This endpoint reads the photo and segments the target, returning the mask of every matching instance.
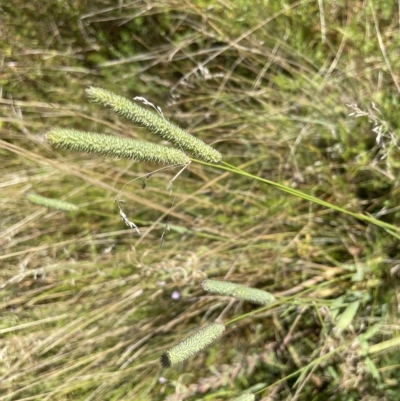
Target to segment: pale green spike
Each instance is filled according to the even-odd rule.
[[[225,325],[218,323],[212,323],[202,328],[192,335],[188,337],[167,351],[163,353],[160,359],[161,365],[163,367],[171,367],[180,363],[188,359],[204,349],[221,337],[225,329]]]
[[[257,304],[262,305],[266,305],[275,302],[275,297],[271,294],[265,291],[249,287],[242,285],[229,282],[214,280],[204,280],[202,284],[203,289],[208,292],[235,297],[236,299],[248,301]]]
[[[44,197],[33,193],[27,196],[27,198],[30,202],[34,204],[52,209],[58,210],[69,211],[75,211],[79,210],[78,206],[68,202],[57,199]]]
[[[89,132],[84,132],[71,129],[53,129],[46,134],[46,138],[51,145],[69,150],[87,153],[93,153],[101,156],[130,159],[158,164],[177,165],[189,164],[190,160],[183,152],[176,149],[157,144],[109,135],[105,135]]]

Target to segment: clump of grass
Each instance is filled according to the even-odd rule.
[[[46,138],[52,146],[69,150],[87,153],[93,153],[102,156],[129,159],[145,162],[170,165],[182,165],[187,164],[191,161],[182,151],[161,145],[143,141],[137,141],[131,139],[99,134],[90,132],[84,132],[71,129],[54,129],[46,133]]]
[[[243,282],[273,282],[274,293],[293,296],[293,306],[274,303],[270,310],[254,311],[250,304],[235,305],[235,326],[228,343],[219,345],[219,360],[195,358],[190,362],[191,376],[184,375],[187,399],[230,399],[227,389],[236,395],[242,386],[278,399],[342,399],[399,398],[397,374],[399,341],[396,287],[396,235],[399,218],[388,205],[389,200],[397,208],[398,151],[384,129],[378,133],[371,166],[377,173],[370,186],[379,185],[385,175],[394,183],[385,196],[371,195],[373,208],[365,210],[355,195],[347,149],[356,154],[371,134],[371,127],[361,120],[349,123],[344,103],[366,104],[375,101],[390,126],[397,127],[396,92],[374,36],[374,25],[382,31],[379,44],[386,49],[396,72],[398,59],[388,52],[396,48],[396,7],[388,2],[356,2],[353,9],[334,2],[296,2],[287,7],[274,1],[265,5],[268,21],[255,3],[232,1],[208,9],[208,5],[166,1],[149,10],[153,2],[134,5],[135,19],[96,0],[88,7],[80,0],[72,9],[59,2],[32,2],[32,7],[24,8],[21,0],[6,5],[11,28],[3,30],[13,41],[3,41],[6,52],[2,107],[8,108],[2,123],[3,185],[6,233],[1,232],[1,283],[3,302],[0,346],[2,359],[0,389],[5,399],[122,399],[165,400],[184,398],[181,368],[165,370],[166,385],[155,384],[159,353],[200,320],[230,314],[231,302],[213,297],[188,297],[187,302],[167,301],[165,295],[177,285],[187,285],[191,294],[193,276],[198,273]],[[104,197],[126,178],[134,176],[136,165],[128,170],[80,159],[84,174],[54,157],[51,170],[41,168],[50,163],[39,142],[32,153],[34,130],[41,132],[55,125],[48,115],[61,119],[84,108],[73,95],[92,78],[81,71],[89,65],[81,63],[82,25],[72,23],[83,18],[98,51],[86,53],[108,87],[117,86],[154,96],[162,92],[172,100],[194,125],[218,137],[224,158],[246,171],[240,175],[234,167],[192,163],[191,173],[205,182],[182,178],[182,194],[176,204],[186,206],[172,216],[181,222],[171,226],[173,240],[156,250],[157,231],[148,230],[147,243],[113,229],[110,211],[100,210],[104,218],[67,223],[65,232],[38,219],[29,221],[11,201],[18,197],[24,179],[41,180],[52,177],[61,188],[82,180],[87,201],[101,208]],[[278,191],[262,179],[283,182],[288,190],[297,188],[354,212],[354,216],[307,198],[294,198]],[[165,192],[152,192],[149,184],[144,197],[141,188],[131,199],[145,198],[147,221],[154,221],[151,209],[159,211]],[[39,8],[44,19],[48,15],[58,41],[37,36],[49,33],[34,22]],[[358,295],[360,304],[339,336],[336,325]],[[67,42],[78,57],[62,57]],[[31,50],[32,37],[47,48]],[[373,227],[380,215],[382,231]],[[42,59],[51,49],[57,57]],[[133,55],[143,61],[125,63]],[[375,9],[377,24],[372,21],[371,9]],[[392,321],[384,311],[394,310]],[[329,149],[338,144],[338,155]],[[32,18],[20,20],[26,11]]]
[[[138,106],[128,100],[103,89],[90,87],[87,91],[89,97],[93,102],[102,104],[114,112],[131,120],[170,141],[179,149],[172,149],[179,152],[183,158],[181,163],[166,157],[158,157],[157,161],[163,160],[164,164],[187,164],[190,160],[180,149],[196,155],[201,159],[196,162],[206,165],[211,165],[218,169],[253,179],[305,200],[348,215],[384,228],[394,236],[399,236],[399,229],[392,225],[361,213],[356,213],[303,192],[297,190],[287,185],[278,183],[250,173],[224,162],[219,165],[209,164],[217,161],[209,147],[204,143],[197,148],[198,141],[186,134],[182,135],[175,127],[165,123],[165,119]],[[142,161],[156,161],[149,158],[150,147],[132,151],[133,145],[127,153],[125,142],[118,143],[110,141],[106,144],[102,143],[102,135],[90,133],[82,133],[72,130],[53,130],[46,135],[51,144],[71,150],[76,150],[96,153],[103,156],[111,155],[117,157],[133,158]],[[221,337],[225,329],[224,324],[214,323],[205,327],[162,354],[160,361],[162,367],[172,367],[192,357]],[[205,291],[222,295],[228,295],[260,305],[267,305],[275,302],[275,297],[270,293],[238,284],[213,280],[205,280],[202,285]],[[130,221],[120,209],[121,218],[129,227],[134,228],[140,233],[135,224]],[[170,139],[179,137],[183,142]],[[86,140],[81,140],[82,135]],[[129,156],[135,153],[135,157]]]
[[[94,103],[102,105],[113,112],[128,119],[136,124],[145,128],[149,131],[165,139],[174,145],[177,149],[181,149],[198,158],[207,162],[218,163],[222,157],[220,153],[199,139],[191,135],[176,125],[170,122],[161,116],[134,103],[123,97],[101,88],[93,87],[89,87],[86,91],[89,100]]]

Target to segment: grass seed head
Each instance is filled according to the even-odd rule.
[[[188,164],[191,160],[180,150],[153,143],[108,135],[104,135],[90,132],[84,132],[71,129],[53,129],[46,134],[46,138],[51,145],[65,149],[74,151],[97,154],[102,156],[129,159],[157,164],[176,165]]]
[[[66,211],[75,211],[79,210],[78,206],[68,202],[57,199],[49,198],[41,196],[37,194],[32,193],[27,196],[27,198],[30,202],[34,204],[52,209]]]
[[[204,280],[202,284],[203,289],[208,292],[235,297],[237,299],[251,302],[257,304],[262,305],[266,305],[275,302],[275,297],[271,294],[265,291],[249,287],[242,285],[229,282],[214,280]]]
[[[160,115],[138,105],[123,97],[101,88],[94,87],[90,87],[85,90],[89,100],[93,103],[102,105],[116,114],[124,117],[153,133],[172,143],[175,147],[184,151],[204,161],[209,162],[218,163],[222,158],[221,154],[213,148],[197,138],[191,135],[176,125],[170,122]]]
[[[217,339],[221,337],[225,329],[225,325],[218,323],[212,323],[212,324],[205,326],[192,335],[188,337],[175,346],[163,353],[160,359],[161,365],[163,367],[172,367],[190,358],[206,348],[216,341]]]

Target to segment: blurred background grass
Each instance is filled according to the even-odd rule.
[[[127,97],[142,96],[161,107],[165,116],[221,151],[224,160],[255,175],[291,186],[354,212],[370,214],[392,224],[399,225],[399,161],[398,136],[400,77],[400,33],[398,1],[390,1],[195,1],[4,1],[0,1],[0,79],[2,91],[0,102],[1,205],[0,334],[0,400],[227,400],[250,388],[261,400],[399,400],[399,296],[400,261],[398,240],[383,230],[246,179],[194,163],[175,182],[172,194],[166,188],[176,170],[163,171],[151,176],[142,189],[142,176],[155,170],[154,166],[53,150],[43,141],[43,133],[57,126],[115,134],[154,141],[160,140],[96,106],[89,105],[82,93],[87,85],[101,86]],[[205,323],[219,318],[230,322],[223,340],[178,368],[161,370],[158,359],[162,352]],[[204,277],[228,280],[274,292],[280,302],[264,309],[204,293],[199,286]],[[53,211],[29,203],[26,197],[31,192],[68,201],[81,206],[78,213]],[[141,238],[122,224],[114,200],[119,192],[126,213],[142,230]]]

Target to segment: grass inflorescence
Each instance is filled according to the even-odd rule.
[[[93,153],[102,156],[129,159],[145,162],[169,165],[178,165],[190,163],[190,159],[180,150],[153,143],[108,135],[104,135],[91,132],[83,132],[72,129],[54,129],[46,133],[46,138],[51,145],[58,148],[87,153]]]
[[[265,291],[249,287],[239,284],[224,281],[208,279],[202,282],[202,286],[205,291],[221,295],[228,295],[240,300],[247,301],[257,304],[262,305],[267,305],[276,301],[275,297],[271,294]]]
[[[42,196],[37,194],[32,193],[27,196],[27,198],[30,202],[34,204],[52,209],[64,211],[78,211],[79,209],[80,208],[76,205],[59,199],[50,198]]]
[[[136,104],[123,97],[102,88],[94,87],[90,87],[86,89],[87,98],[92,102],[103,106],[115,113],[128,119],[136,124],[165,139],[174,145],[177,149],[181,149],[198,158],[207,162],[218,163],[222,157],[220,153],[199,139],[188,133],[176,125],[167,120],[162,116]]]
[[[185,339],[175,346],[164,352],[160,358],[161,367],[172,367],[187,360],[195,355],[209,346],[222,336],[225,330],[225,326],[220,323],[213,323],[200,329],[195,333]]]

